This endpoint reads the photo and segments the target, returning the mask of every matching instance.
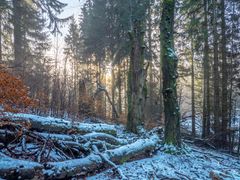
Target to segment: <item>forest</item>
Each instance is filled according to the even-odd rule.
[[[135,180],[140,179],[213,180],[240,180],[240,0],[0,0],[0,179],[78,179],[101,180],[123,179]]]

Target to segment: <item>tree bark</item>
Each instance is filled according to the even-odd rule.
[[[153,101],[154,103],[153,91],[154,87],[153,86],[153,64],[152,47],[152,16],[151,18],[152,14],[151,6],[149,4],[148,13],[148,41],[149,57],[150,62],[149,69],[149,94],[150,114],[152,115],[151,109],[152,110],[154,104]]]
[[[107,98],[107,99],[111,106],[113,113],[116,118],[119,118],[119,115],[116,109],[115,105],[112,101],[110,97],[108,92],[105,87],[104,87],[100,84],[96,85],[98,86],[98,88],[94,95],[94,97],[95,99],[98,95],[99,94],[102,92],[104,92]]]
[[[122,90],[122,86],[121,71],[121,64],[118,64],[118,111],[120,116],[122,113],[122,98],[121,94]]]
[[[164,104],[165,126],[165,144],[172,144],[181,147],[180,128],[180,116],[178,103],[177,99],[176,80],[178,76],[177,69],[178,59],[175,53],[174,48],[174,35],[173,37],[174,29],[174,18],[175,0],[163,0],[163,10],[161,18],[160,31],[161,56],[161,60],[163,76],[163,92]]]
[[[227,131],[228,121],[228,65],[226,55],[226,35],[225,31],[226,31],[225,12],[225,1],[223,0],[221,0],[221,18],[222,42],[221,41],[222,49],[222,133],[222,146],[225,147],[227,146],[227,134],[223,132],[225,132]]]
[[[194,53],[193,40],[191,36],[191,71],[192,69],[191,78],[191,91],[192,95],[191,93],[192,103],[192,133],[193,139],[196,135],[196,130],[195,126],[196,122],[194,121],[196,121],[196,117],[194,116],[196,116],[195,105],[195,79],[194,75],[195,77],[194,64]]]
[[[115,106],[115,86],[116,88],[115,83],[115,75],[114,68],[113,66],[111,71],[112,79],[111,77],[112,83],[112,87],[111,88],[112,94],[111,98],[112,96],[111,100],[112,104],[112,118],[115,119],[116,117],[116,116],[113,106]],[[112,57],[111,59],[113,59]]]
[[[3,61],[2,56],[3,58],[2,53],[2,18],[3,20],[2,15],[3,12],[1,8],[0,9],[0,64],[4,63],[3,62],[2,59]]]
[[[105,158],[109,160],[110,161],[117,163],[122,163],[132,158],[150,151],[154,150],[159,141],[159,138],[155,135],[147,139],[142,139],[135,142],[131,144],[127,145],[111,150],[109,150],[105,152],[100,155],[94,154],[92,154],[84,158],[60,162],[53,162],[47,163],[49,168],[50,166],[51,168],[51,173],[49,173],[47,178],[54,179],[58,178],[62,178],[62,179],[71,177],[79,173],[83,173],[94,172],[94,170],[101,168],[104,164],[105,160]],[[104,160],[101,156],[105,157]],[[55,173],[58,172],[60,173]]]
[[[56,118],[52,118],[50,119],[34,115],[30,117],[24,117],[24,115],[20,115],[16,114],[12,116],[10,115],[1,117],[0,120],[2,120],[6,119],[12,121],[28,123],[31,125],[31,129],[33,130],[37,130],[38,132],[42,132],[42,131],[50,133],[67,133],[71,131],[75,131],[79,133],[80,134],[84,134],[92,132],[100,132],[109,134],[116,135],[116,130],[114,126],[112,125],[103,124],[93,125],[95,124],[75,123],[73,124],[72,122],[61,119]]]
[[[42,165],[38,163],[27,161],[14,159],[4,155],[5,154],[0,153],[0,177],[8,179],[18,179],[19,177],[22,179],[31,179],[35,176],[37,171],[43,169],[43,165]]]
[[[214,119],[214,132],[215,134],[219,134],[220,126],[220,114],[219,116],[220,110],[220,104],[219,98],[220,100],[219,93],[220,89],[219,88],[219,69],[218,50],[218,43],[217,24],[217,19],[218,15],[217,6],[217,0],[214,0],[213,3],[213,34],[214,58],[213,72],[214,78],[213,83],[214,81],[214,103],[213,107]],[[219,137],[217,136],[216,135],[215,141],[216,145],[219,145],[220,143]]]
[[[24,73],[24,63],[23,44],[22,45],[24,33],[22,31],[22,15],[21,11],[22,9],[20,0],[13,0],[13,26],[14,48],[14,67],[16,70],[16,74],[19,75],[23,75]]]
[[[144,43],[144,39],[143,22],[139,20],[135,20],[133,23],[133,28],[132,32],[129,33],[131,43],[131,47],[130,64],[128,76],[128,114],[127,129],[135,133],[139,133],[139,131],[144,125],[144,108],[146,100],[147,92],[146,84],[147,68],[144,67],[144,50],[145,48]]]
[[[203,25],[204,31],[204,58],[203,62],[204,74],[204,87],[203,98],[203,124],[202,137],[204,138],[208,136],[209,136],[210,132],[210,96],[209,77],[209,53],[208,34],[208,0],[204,0],[204,27]]]

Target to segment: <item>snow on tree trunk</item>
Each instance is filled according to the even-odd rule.
[[[131,144],[123,146],[120,147],[115,149],[106,151],[102,153],[101,156],[96,154],[92,154],[84,158],[64,161],[62,162],[51,162],[47,163],[47,167],[51,167],[51,168],[45,171],[45,175],[49,178],[64,178],[71,177],[80,173],[88,173],[93,172],[103,166],[105,161],[102,157],[100,157],[103,156],[110,161],[118,163],[122,163],[128,160],[129,159],[150,151],[154,150],[159,141],[159,137],[156,135],[154,135],[147,139],[141,139]]]
[[[144,41],[144,36],[145,32],[144,29],[144,17],[146,12],[144,11],[139,14],[138,20],[134,15],[132,15],[136,18],[133,18],[132,27],[132,31],[130,32],[129,33],[131,45],[130,62],[129,70],[128,75],[128,117],[127,128],[131,131],[135,133],[139,133],[139,131],[143,125],[144,123],[144,108],[146,100],[147,92],[146,80],[147,72],[147,68],[144,67],[144,48],[145,50]],[[133,1],[133,5],[135,5],[136,1]],[[136,6],[140,8],[138,3]]]
[[[102,124],[92,124],[73,122],[61,119],[49,117],[43,117],[35,115],[23,114],[16,114],[12,115],[11,114],[3,116],[0,119],[7,119],[13,121],[30,123],[31,127],[31,129],[39,131],[43,131],[51,133],[66,133],[70,131],[73,131],[80,134],[84,134],[92,132],[100,132],[109,134],[116,135],[116,129],[114,125]]]
[[[164,103],[165,125],[165,143],[174,145],[181,146],[180,131],[180,119],[179,108],[177,100],[176,81],[178,76],[177,71],[177,67],[178,59],[175,53],[174,48],[173,30],[174,28],[174,16],[175,0],[163,0],[163,10],[161,20],[160,29],[161,33],[160,37],[161,47],[161,60],[163,76],[163,93]]]
[[[0,153],[0,177],[8,179],[18,179],[20,176],[22,180],[23,179],[32,179],[35,175],[36,171],[39,170],[43,169],[43,165],[42,165],[38,163],[22,160],[20,160],[14,159],[4,155],[5,154]]]

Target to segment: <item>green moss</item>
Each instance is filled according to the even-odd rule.
[[[129,159],[127,156],[122,158],[121,158],[119,162],[121,164],[122,164],[128,161]]]
[[[167,144],[169,143],[164,143],[166,144],[163,144],[160,148],[161,151],[168,154],[175,155],[182,155],[190,153],[191,149],[191,148],[184,143],[183,142],[181,147],[176,146],[171,143]]]

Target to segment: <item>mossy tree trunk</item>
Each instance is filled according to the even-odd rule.
[[[180,118],[179,107],[177,98],[176,81],[178,75],[177,70],[178,59],[175,53],[174,48],[174,38],[173,34],[174,26],[174,18],[175,0],[163,0],[163,9],[161,18],[160,31],[161,57],[163,81],[163,92],[164,104],[165,126],[165,143],[170,144],[181,147],[180,128]]]
[[[131,32],[129,32],[129,33],[131,44],[130,65],[128,75],[128,116],[127,127],[130,131],[135,133],[139,133],[139,130],[143,127],[144,123],[144,108],[146,100],[147,93],[146,82],[147,68],[144,67],[144,37],[143,22],[140,20],[135,20],[133,23],[133,27]]]

